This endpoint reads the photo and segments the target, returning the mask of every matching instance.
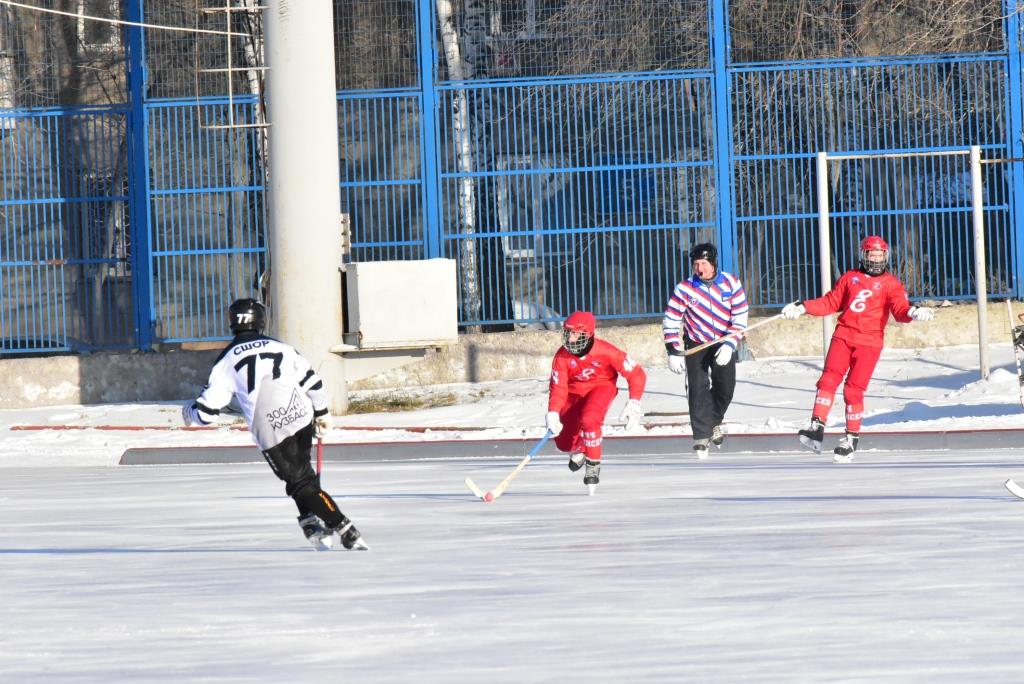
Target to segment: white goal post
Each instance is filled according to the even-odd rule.
[[[971,147],[938,151],[895,153],[836,153],[818,152],[816,156],[820,275],[822,292],[827,292],[832,288],[831,268],[829,184],[829,161],[894,158],[947,156],[969,156],[971,183],[971,206],[974,242],[976,295],[978,315],[979,355],[980,372],[983,379],[989,377],[989,364],[987,348],[987,275],[985,263],[984,207],[981,168],[982,164],[1008,163],[1019,159],[982,159],[980,146],[975,145]],[[832,318],[827,316],[823,318],[823,353],[827,352],[832,330]]]

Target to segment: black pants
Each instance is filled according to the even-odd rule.
[[[722,422],[733,397],[736,381],[736,356],[735,352],[727,365],[720,366],[715,363],[714,356],[722,344],[718,344],[686,357],[686,365],[688,388],[688,404],[692,431],[694,439],[709,439],[712,435],[712,428]],[[686,337],[684,346],[688,349],[699,345]]]
[[[263,453],[266,460],[277,477],[286,483],[285,493],[294,500],[302,517],[311,512],[321,518],[328,527],[333,528],[342,524],[347,520],[329,494],[320,488],[320,479],[311,465],[311,453],[314,428],[311,423],[299,431]]]

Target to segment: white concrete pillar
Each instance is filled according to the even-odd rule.
[[[308,359],[327,385],[332,397],[331,412],[341,414],[348,408],[343,358],[328,351],[343,340],[341,284],[342,240],[340,220],[339,149],[332,8],[332,0],[268,0],[264,12],[265,58],[268,68],[266,94],[269,124],[269,223],[271,332],[296,348]]]

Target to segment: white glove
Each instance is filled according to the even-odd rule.
[[[670,371],[676,374],[683,374],[685,371],[685,357],[680,355],[670,355],[668,358],[668,364]]]
[[[932,308],[924,307],[912,307],[908,310],[908,314],[914,321],[929,321],[933,319],[934,315],[934,311]]]
[[[190,427],[194,424],[202,422],[198,418],[196,405],[194,404],[186,404],[182,406],[181,414],[183,423],[186,427]]]
[[[729,345],[722,343],[715,354],[715,363],[720,366],[724,366],[728,364],[732,358],[733,354],[733,348]]]
[[[555,435],[559,435],[561,432],[563,427],[560,419],[559,413],[555,411],[549,411],[545,417],[545,423],[547,430]]]
[[[330,429],[331,426],[328,413],[314,418],[314,424],[315,436],[318,440],[322,440]]]
[[[793,302],[788,304],[782,309],[781,313],[784,318],[788,320],[794,320],[798,318],[806,312],[804,305],[798,302]]]
[[[629,399],[626,404],[620,416],[620,420],[625,421],[625,430],[631,431],[638,427],[643,417],[643,411],[639,400],[635,399]]]

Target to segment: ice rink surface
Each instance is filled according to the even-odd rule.
[[[462,480],[469,475],[487,489],[503,479],[519,459],[435,459],[390,461],[372,460],[330,464],[323,482],[372,547],[372,551],[316,553],[304,542],[282,485],[263,464],[181,466],[4,468],[0,504],[0,603],[3,607],[0,676],[2,682],[748,682],[1020,682],[1024,635],[1024,504],[1001,488],[1006,477],[1024,478],[1024,450],[945,452],[860,452],[855,463],[841,466],[809,453],[715,455],[701,463],[689,457],[689,439],[680,439],[680,457],[636,454],[607,457],[597,495],[591,498],[560,455],[538,458],[490,505],[471,497]]]

